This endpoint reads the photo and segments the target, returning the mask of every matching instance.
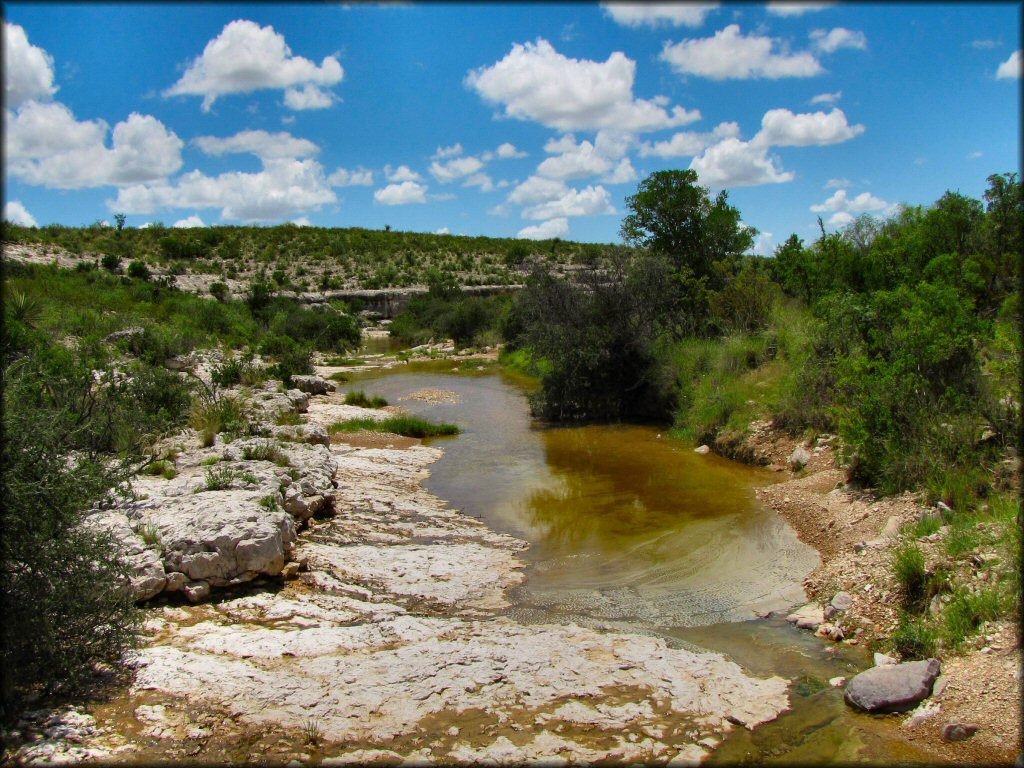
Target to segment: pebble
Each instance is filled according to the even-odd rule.
[[[979,726],[975,725],[956,722],[950,722],[943,728],[942,735],[942,740],[950,742],[962,741],[971,737],[979,730]]]

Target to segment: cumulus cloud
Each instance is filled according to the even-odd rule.
[[[37,227],[38,224],[36,220],[20,201],[13,200],[5,203],[3,210],[3,220],[17,225],[27,227]]]
[[[1022,50],[1019,49],[1011,54],[1009,58],[998,67],[996,74],[996,79],[1020,79],[1022,71]]]
[[[692,160],[689,167],[697,172],[701,184],[716,189],[788,182],[793,180],[795,176],[792,172],[784,172],[776,164],[776,160],[767,155],[768,147],[762,144],[741,141],[733,136],[708,147],[703,153]]]
[[[442,227],[434,231],[434,234],[439,235],[445,235],[450,234],[450,229],[446,227]]]
[[[567,184],[560,180],[549,179],[534,175],[515,187],[509,194],[507,201],[515,205],[527,205],[557,198],[565,194],[568,190]]]
[[[601,178],[605,183],[614,184],[630,183],[639,179],[639,175],[633,166],[631,161],[628,157],[620,160],[613,170]]]
[[[537,43],[514,44],[510,53],[493,65],[472,70],[464,82],[488,102],[501,106],[506,117],[534,121],[562,131],[611,129],[633,132],[658,130],[687,124],[701,118],[698,111],[688,111],[677,105],[667,112],[668,100],[662,96],[649,100],[635,98],[632,94],[637,64],[620,52],[613,52],[605,62],[569,58],[557,52],[546,39],[538,38]]]
[[[981,158],[984,154],[980,151],[975,151],[968,154],[966,158],[972,160]]]
[[[313,226],[311,221],[307,216],[303,216],[292,220],[291,223],[296,226],[305,227]]]
[[[873,212],[883,212],[887,214],[895,210],[895,206],[882,199],[868,193],[864,192],[852,198],[849,197],[845,189],[838,189],[834,194],[822,203],[810,206],[810,211],[818,213],[833,213],[827,223],[831,226],[839,228],[850,224],[858,214]]]
[[[482,192],[489,192],[493,190],[495,185],[493,181],[489,175],[485,173],[476,173],[466,178],[462,186],[465,187],[479,187]]]
[[[339,168],[330,175],[327,180],[330,185],[334,187],[363,186],[371,186],[373,183],[373,175],[372,171],[364,169],[360,168],[351,171],[343,168]]]
[[[4,85],[5,101],[8,107],[15,108],[31,100],[48,100],[58,89],[54,84],[54,59],[44,49],[31,45],[23,28],[15,24],[4,22]]]
[[[506,142],[498,146],[496,152],[496,156],[500,159],[513,159],[526,157],[528,153],[518,150],[513,144]]]
[[[374,200],[378,203],[384,205],[399,205],[421,203],[426,203],[426,195],[427,187],[414,181],[409,180],[399,183],[390,184],[374,193]]]
[[[318,86],[332,86],[343,80],[344,72],[339,60],[332,56],[325,57],[319,67],[311,60],[293,55],[283,36],[275,31],[272,26],[260,27],[257,23],[246,20],[236,20],[227,24],[216,38],[209,41],[201,55],[191,62],[181,78],[172,86],[164,91],[165,96],[194,95],[203,96],[202,109],[207,112],[220,96],[266,89],[286,89],[285,104],[294,109],[315,108],[318,99],[331,96],[319,90]]]
[[[602,186],[587,186],[584,190],[568,189],[559,197],[525,209],[522,213],[522,218],[546,220],[554,218],[608,214],[615,213],[608,191]]]
[[[773,49],[782,48],[778,40],[753,33],[745,37],[737,24],[731,24],[708,38],[696,38],[673,44],[666,41],[660,59],[667,62],[678,75],[692,74],[716,80],[761,78],[776,79],[786,77],[808,77],[822,74],[824,70],[811,52],[788,53],[784,50],[775,53]]]
[[[653,143],[645,143],[640,146],[639,153],[642,157],[655,156],[666,158],[689,156],[694,156],[700,153],[709,146],[725,138],[738,137],[740,133],[739,125],[734,122],[722,122],[711,133],[687,132],[679,132],[673,135],[670,139]]]
[[[719,7],[719,3],[657,3],[635,2],[607,2],[601,4],[607,14],[619,24],[630,27],[650,26],[697,27],[703,24],[706,17],[709,13]]]
[[[5,150],[9,174],[30,184],[63,189],[74,189],[155,181],[177,171],[182,166],[181,153],[183,142],[156,118],[135,113],[114,126],[109,149],[105,143],[110,126],[103,120],[79,121],[64,104],[29,101],[14,112],[5,109]]]
[[[817,12],[835,4],[831,2],[814,3],[796,2],[781,2],[769,2],[766,9],[769,14],[784,17],[800,16],[809,12]]]
[[[467,157],[456,157],[444,163],[440,163],[436,160],[432,162],[428,172],[441,183],[448,183],[474,174],[484,167],[484,163],[479,158],[469,156]]]
[[[774,109],[765,113],[762,120],[762,128],[755,138],[755,142],[773,146],[799,146],[826,145],[844,142],[862,134],[866,128],[862,125],[849,125],[846,117],[842,110],[836,108],[827,114],[822,112],[795,114],[786,109]]]
[[[831,53],[842,48],[866,49],[867,45],[866,37],[862,32],[850,30],[842,27],[838,27],[830,30],[818,29],[811,31],[810,37],[818,49],[827,53]]]
[[[286,89],[284,93],[284,104],[289,108],[296,111],[323,109],[328,108],[337,101],[336,95],[329,91],[324,90],[311,83],[306,83],[300,88],[291,87]]]
[[[820,104],[834,104],[840,100],[842,96],[842,91],[838,91],[833,93],[825,93],[819,94],[811,98],[809,102],[813,105]]]
[[[387,181],[398,183],[409,181],[415,182],[422,181],[422,176],[416,172],[412,170],[406,165],[400,165],[397,169],[393,169],[390,165],[386,165],[384,170]]]
[[[202,136],[193,140],[203,153],[212,156],[219,156],[235,153],[252,153],[263,159],[278,158],[301,158],[316,155],[321,150],[314,142],[293,136],[286,132],[270,133],[263,130],[247,130],[226,138]]]
[[[851,180],[844,178],[831,178],[825,185],[826,189],[832,188],[839,189],[848,188],[851,184]]]
[[[136,185],[120,189],[116,200],[108,203],[111,209],[134,213],[149,213],[162,209],[221,209],[221,218],[245,221],[261,221],[280,220],[320,208],[325,204],[337,202],[337,198],[327,182],[320,164],[314,159],[277,158],[263,160],[263,170],[254,173],[228,172],[215,176],[209,176],[197,170],[184,174],[172,184]]]
[[[567,218],[562,217],[548,220],[536,225],[528,226],[520,230],[517,234],[517,238],[522,239],[540,240],[551,239],[557,237],[563,238],[569,235],[569,226]]]
[[[451,157],[457,157],[463,153],[463,148],[460,142],[448,147],[438,147],[431,160],[439,160]]]
[[[174,228],[194,228],[205,227],[206,225],[198,215],[193,215],[177,221],[171,226]]]

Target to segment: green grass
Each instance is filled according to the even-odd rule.
[[[422,438],[457,435],[460,431],[458,426],[453,424],[436,424],[414,416],[400,415],[381,420],[366,418],[351,419],[333,424],[329,430],[332,434],[365,431],[387,432],[415,438]]]
[[[993,586],[984,588],[975,593],[965,588],[959,589],[954,595],[952,600],[943,613],[943,632],[948,645],[955,648],[962,644],[967,638],[977,632],[982,623],[998,619],[1004,612],[1004,599],[998,588]]]
[[[927,592],[929,577],[925,567],[925,562],[923,554],[919,547],[913,543],[906,543],[897,548],[892,554],[892,568],[897,581],[903,590],[905,598],[905,604],[909,607],[917,605],[923,600]]]
[[[275,419],[275,424],[279,426],[290,425],[297,425],[305,423],[303,417],[298,413],[294,411],[282,411]]]
[[[288,459],[277,444],[269,440],[263,440],[244,447],[242,453],[243,459],[248,460],[256,460],[273,462],[279,466],[289,466],[290,464]]]
[[[324,359],[323,365],[328,366],[351,367],[366,365],[365,360],[358,358],[353,358],[341,356],[332,356]]]
[[[903,612],[900,617],[899,625],[891,637],[894,649],[904,658],[915,659],[921,659],[933,657],[938,649],[939,635],[932,619],[919,617]]]
[[[197,399],[193,404],[190,416],[190,425],[201,433],[204,448],[212,445],[217,434],[224,433],[230,436],[236,436],[247,431],[250,424],[250,414],[245,404],[234,398],[222,397],[216,400]]]
[[[345,405],[350,405],[367,408],[379,409],[387,406],[388,402],[385,398],[377,396],[368,397],[363,390],[354,390],[346,393],[345,400]]]
[[[210,491],[215,491],[228,489],[237,476],[237,473],[229,468],[222,468],[220,469],[208,469],[205,473],[205,482],[203,490]]]

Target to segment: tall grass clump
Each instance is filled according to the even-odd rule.
[[[460,431],[457,425],[444,423],[436,424],[415,416],[405,415],[399,415],[380,420],[369,418],[361,418],[351,419],[333,424],[329,430],[332,434],[371,431],[387,432],[409,437],[420,438],[457,435]]]
[[[214,444],[216,435],[223,433],[229,438],[236,437],[251,430],[251,416],[248,409],[242,401],[229,397],[212,398],[200,397],[193,401],[190,417],[190,426],[200,432],[203,446],[208,447]]]
[[[344,401],[346,405],[350,405],[367,408],[379,409],[387,406],[388,402],[385,398],[377,396],[368,397],[363,390],[354,390],[346,393]]]
[[[905,543],[894,551],[892,557],[892,566],[893,572],[904,594],[905,603],[908,607],[919,605],[926,595],[929,581],[929,576],[926,570],[924,556],[919,547],[913,543]]]

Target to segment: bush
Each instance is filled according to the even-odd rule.
[[[198,398],[193,401],[190,417],[190,425],[201,433],[203,445],[207,447],[213,444],[216,434],[224,433],[228,439],[252,432],[252,423],[248,409],[239,399],[228,397],[221,397],[217,399]]]
[[[129,263],[127,271],[128,277],[143,280],[147,280],[150,278],[151,274],[149,269],[145,263],[139,260],[134,260]]]
[[[120,257],[115,254],[110,254],[108,253],[103,256],[101,260],[101,266],[110,272],[115,273],[119,271],[120,265]]]

